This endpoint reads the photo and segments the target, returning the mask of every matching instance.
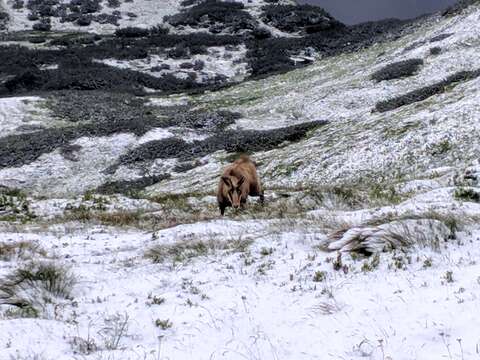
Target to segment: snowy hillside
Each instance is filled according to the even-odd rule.
[[[52,32],[16,31],[32,25],[25,8],[2,2],[9,15],[0,50],[0,207],[0,360],[19,359],[264,359],[391,359],[477,359],[480,355],[478,300],[480,292],[480,164],[477,156],[480,150],[480,3],[469,0],[448,11],[406,23],[389,22],[347,28],[317,9],[284,25],[277,21],[284,8],[271,8],[260,2],[218,6],[223,20],[212,23],[201,4],[121,0],[119,25],[100,25],[94,21],[80,31],[52,16]],[[220,170],[244,151],[254,158],[267,193],[264,207],[251,198],[246,210],[219,216],[215,195]],[[134,28],[126,28],[125,12],[135,12]],[[241,15],[240,23],[227,16],[229,10]]]

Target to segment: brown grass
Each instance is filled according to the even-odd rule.
[[[46,251],[37,244],[30,241],[20,241],[16,242],[8,243],[4,242],[0,242],[0,260],[6,261],[10,260],[15,257],[25,260],[30,259],[36,254],[46,257],[47,256]]]

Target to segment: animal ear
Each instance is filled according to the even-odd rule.
[[[227,186],[232,186],[232,184],[230,178],[227,176],[222,176],[221,179]]]
[[[240,186],[244,183],[245,179],[245,178],[243,175],[239,180],[237,184],[239,185],[237,186]]]

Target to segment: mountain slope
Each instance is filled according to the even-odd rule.
[[[264,78],[256,77],[209,92],[184,93],[182,88],[167,93],[124,87],[125,81],[152,81],[137,74],[155,64],[126,54],[114,61],[104,57],[94,75],[127,65],[133,73],[121,72],[102,88],[42,88],[38,73],[52,84],[83,84],[80,76],[51,71],[57,60],[73,52],[86,61],[84,56],[112,55],[104,50],[120,40],[101,38],[94,47],[66,47],[65,53],[51,53],[50,44],[38,45],[16,38],[18,55],[33,47],[38,61],[28,76],[10,64],[2,79],[6,89],[0,101],[0,220],[0,358],[81,359],[396,359],[466,359],[475,358],[480,341],[474,331],[480,325],[474,314],[480,289],[478,257],[480,201],[478,152],[480,11],[476,2],[400,26],[397,32],[386,33],[371,47],[359,41],[357,51],[326,51],[302,49],[300,53],[287,52],[293,61],[313,61],[311,65]],[[240,152],[252,153],[266,188],[266,205],[261,207],[252,198],[246,210],[220,219],[214,194],[220,170]],[[252,71],[251,63],[243,61],[252,47],[245,43],[228,44],[235,39],[209,50],[212,74]],[[278,28],[273,37],[310,39],[306,33],[284,33]],[[123,45],[153,43],[145,35]],[[169,59],[175,74],[181,66]],[[7,82],[20,74],[12,88]]]

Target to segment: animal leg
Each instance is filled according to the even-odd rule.
[[[226,207],[223,205],[219,205],[220,212],[221,216],[224,216],[225,210]]]
[[[260,193],[260,197],[259,201],[260,199],[260,204],[263,205],[264,205],[264,193],[262,189],[262,192]]]
[[[263,205],[264,203],[264,191],[258,183],[251,188],[250,195],[253,196],[258,196],[259,198],[259,203]]]

